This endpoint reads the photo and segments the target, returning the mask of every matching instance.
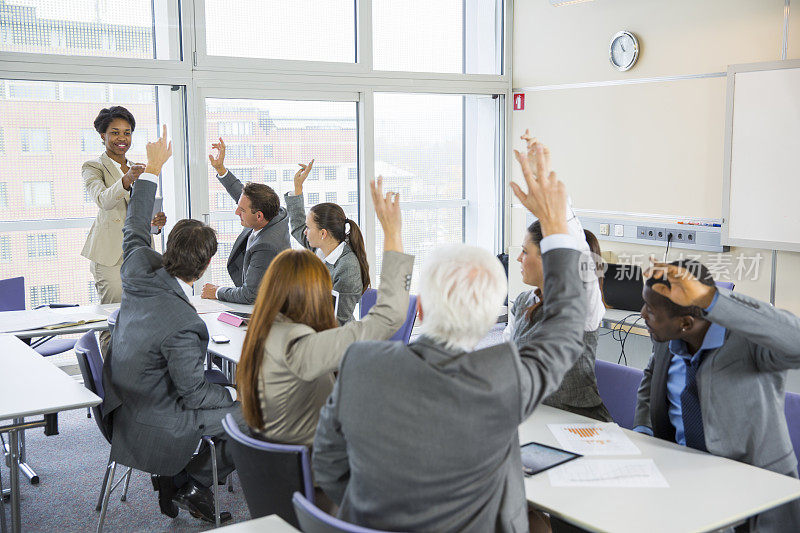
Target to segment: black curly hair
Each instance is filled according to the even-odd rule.
[[[97,132],[101,134],[105,133],[113,120],[119,118],[127,121],[131,127],[131,131],[135,131],[135,120],[131,112],[124,107],[120,106],[112,106],[112,107],[102,109],[94,120],[94,127]]]

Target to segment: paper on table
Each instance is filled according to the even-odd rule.
[[[639,455],[640,451],[615,423],[587,423],[585,424],[548,424],[549,428],[558,441],[561,447],[569,451],[583,455]]]
[[[0,314],[0,333],[32,330],[41,328],[45,326],[63,322],[66,317],[62,314],[55,313],[48,308],[32,310],[7,311]]]
[[[190,299],[198,314],[215,313],[232,310],[230,308],[217,300],[203,299],[196,297]]]
[[[588,487],[627,488],[631,487],[640,488],[668,488],[669,484],[659,470],[652,459],[582,459],[558,466],[548,471],[550,482],[553,487]]]

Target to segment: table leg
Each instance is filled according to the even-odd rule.
[[[10,486],[11,496],[10,500],[11,512],[11,533],[20,533],[21,529],[19,481],[19,453],[18,430],[9,430],[10,456]]]
[[[38,484],[40,480],[38,475],[26,461],[26,439],[24,430],[22,430],[18,437],[19,441],[19,467],[21,472],[30,480],[31,484]],[[18,418],[13,420],[13,424],[24,424],[24,418]]]

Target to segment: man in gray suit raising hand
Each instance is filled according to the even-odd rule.
[[[181,219],[170,232],[164,256],[150,248],[150,222],[157,185],[156,177],[171,154],[171,143],[167,143],[165,125],[161,139],[147,145],[147,166],[134,185],[123,230],[123,260],[121,271],[123,293],[119,315],[113,332],[111,352],[104,362],[104,417],[112,417],[112,460],[154,474],[154,485],[160,492],[159,501],[162,512],[172,517],[178,514],[176,505],[207,521],[214,522],[214,504],[209,487],[212,483],[211,454],[205,444],[198,454],[193,455],[203,435],[219,438],[216,448],[219,475],[222,480],[233,470],[233,463],[226,449],[221,420],[229,412],[243,422],[235,390],[206,381],[203,368],[209,336],[205,325],[188,299],[192,292],[191,285],[202,276],[218,246],[213,229],[195,220]],[[229,513],[220,513],[223,520],[231,518]]]
[[[356,342],[343,357],[337,382],[321,413],[313,448],[314,479],[339,506],[341,519],[384,531],[517,532],[529,530],[517,427],[541,401],[558,388],[562,377],[581,354],[586,307],[579,267],[578,243],[568,233],[566,214],[567,197],[564,185],[549,170],[549,155],[539,143],[532,143],[528,154],[516,153],[528,187],[527,193],[514,184],[516,197],[540,220],[545,237],[541,242],[544,277],[544,317],[538,335],[519,350],[509,343],[475,351],[476,344],[492,328],[506,292],[506,278],[502,267],[489,251],[461,244],[435,250],[424,266],[419,291],[419,311],[423,335],[408,346],[395,342]]]

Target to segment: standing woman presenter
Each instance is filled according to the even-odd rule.
[[[102,109],[94,121],[94,127],[102,140],[105,150],[98,158],[84,162],[82,169],[82,176],[86,192],[98,206],[99,210],[87,236],[81,255],[91,261],[90,268],[101,303],[120,303],[122,293],[120,270],[122,259],[122,231],[132,186],[144,169],[144,165],[130,162],[125,155],[131,147],[132,134],[135,128],[135,119],[127,109],[121,106]],[[164,212],[158,212],[151,223],[161,229],[167,223]]]

